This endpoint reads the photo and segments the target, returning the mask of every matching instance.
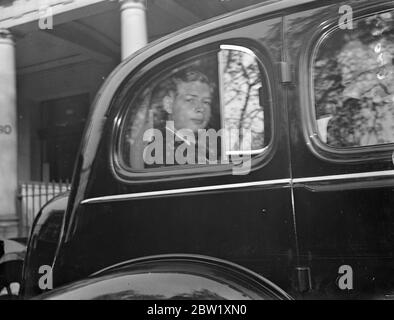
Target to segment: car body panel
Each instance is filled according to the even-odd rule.
[[[297,90],[292,90],[289,96],[289,111],[291,115],[292,149],[291,153],[293,170],[295,206],[301,258],[303,264],[311,266],[313,289],[307,297],[354,299],[385,299],[393,293],[394,283],[391,277],[394,273],[393,218],[390,213],[393,207],[394,183],[392,171],[391,146],[366,147],[364,153],[353,156],[349,153],[336,154],[324,152],[316,146],[317,135],[311,132],[308,110],[313,109],[309,79],[310,73],[310,52],[327,29],[336,25],[338,17],[338,6],[329,6],[295,13],[286,17],[288,49],[288,59],[295,67],[297,77]],[[352,5],[354,18],[394,8],[392,1],[364,2]],[[351,267],[354,286],[353,290],[341,290],[338,285],[341,265]],[[305,28],[300,28],[300,21],[310,28],[304,38],[299,36],[305,33]]]
[[[141,71],[131,73],[136,80],[148,69],[177,54],[221,41],[226,43],[246,38],[258,48],[263,48],[257,53],[264,56],[271,81],[273,116],[278,124],[273,133],[270,155],[248,175],[238,176],[230,174],[188,176],[160,181],[121,181],[108,166],[112,138],[117,128],[112,126],[121,109],[115,97],[104,128],[90,133],[94,140],[101,138],[98,148],[93,157],[89,142],[82,151],[81,159],[94,158],[92,165],[88,170],[80,168],[79,180],[92,169],[90,176],[71,192],[76,194],[74,209],[69,208],[68,217],[72,219],[67,225],[55,264],[54,277],[56,285],[83,278],[105,266],[146,255],[174,253],[201,254],[237,262],[268,277],[273,276],[282,280],[278,284],[290,290],[293,273],[289,269],[296,254],[293,225],[291,197],[289,184],[282,181],[290,178],[287,163],[288,138],[286,133],[287,119],[280,89],[276,85],[279,76],[275,68],[281,57],[281,19],[274,17],[265,20],[244,24],[226,32],[213,30],[208,38],[187,39],[177,44],[178,48],[149,64],[150,58],[141,66],[134,66]],[[188,194],[176,193],[165,196],[157,196],[153,194],[144,200],[137,198],[120,201],[102,201],[98,204],[85,202],[88,199],[111,195],[123,195],[164,190],[174,191],[181,188],[203,188],[198,192],[192,192]],[[233,186],[224,192],[220,190],[203,190],[204,186],[212,185]],[[255,182],[265,181],[265,185],[254,186]],[[251,40],[250,34],[258,35]],[[84,204],[77,205],[77,199]],[[217,206],[212,204],[220,204],[220,211]]]
[[[292,298],[278,287],[261,276],[237,265],[211,257],[192,255],[164,255],[160,256],[153,256],[124,262],[118,265],[112,266],[98,272],[88,278],[62,288],[56,289],[42,295],[36,299],[59,300],[139,300],[143,299],[156,300],[177,300],[181,299],[206,300],[270,300],[275,299],[288,300]]]
[[[29,238],[28,249],[24,263],[22,279],[21,294],[26,298],[34,296],[43,292],[43,290],[39,288],[39,279],[41,275],[40,270],[40,266],[52,266],[60,236],[60,233],[69,197],[69,192],[65,192],[53,198],[41,208],[34,221],[31,234]]]

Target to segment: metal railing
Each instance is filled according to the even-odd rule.
[[[50,200],[61,193],[70,190],[71,184],[67,181],[65,182],[29,182],[23,183],[19,185],[18,196],[18,204],[20,212],[20,232],[21,236],[28,236],[34,220],[42,206]]]

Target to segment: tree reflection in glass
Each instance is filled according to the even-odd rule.
[[[252,51],[248,54],[243,47],[244,51],[227,49],[221,50],[219,55],[221,80],[222,125],[226,139],[226,151],[237,151],[258,150],[264,148],[264,112],[263,108],[260,104],[260,90],[262,83],[260,71],[258,63]]]
[[[337,29],[329,34],[317,50],[314,60],[313,69],[316,117],[319,126],[325,118],[325,128],[319,127],[321,138],[331,146],[340,148],[364,146],[389,143],[394,142],[394,70],[393,66],[394,50],[394,27],[393,12],[387,12],[360,19],[355,21],[353,30],[343,30]]]

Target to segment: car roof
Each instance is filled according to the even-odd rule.
[[[252,5],[233,11],[205,20],[201,21],[164,36],[150,43],[127,58],[122,64],[132,59],[138,54],[147,50],[152,47],[164,42],[166,46],[174,43],[180,40],[215,29],[216,28],[243,20],[283,9],[287,9],[293,7],[316,2],[319,0],[262,0],[260,3]]]

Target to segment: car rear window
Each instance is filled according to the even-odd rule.
[[[371,15],[352,21],[352,29],[342,29],[338,27],[326,34],[320,42],[315,51],[313,62],[313,80],[316,124],[318,133],[321,140],[331,147],[340,148],[349,148],[388,144],[394,142],[394,69],[393,65],[394,53],[394,11],[388,11],[382,13]]]

